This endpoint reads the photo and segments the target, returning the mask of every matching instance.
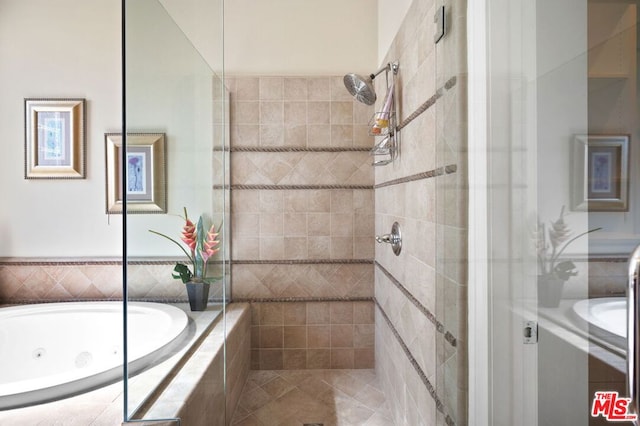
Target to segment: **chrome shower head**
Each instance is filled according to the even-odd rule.
[[[351,95],[358,101],[367,105],[373,105],[376,100],[376,94],[372,82],[372,78],[365,78],[357,74],[351,73],[344,76],[343,80],[345,86]]]

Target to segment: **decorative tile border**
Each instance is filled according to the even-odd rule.
[[[104,259],[89,259],[85,260],[77,259],[39,259],[35,258],[27,259],[21,259],[8,258],[4,259],[0,259],[0,266],[114,266],[123,265],[122,258]],[[169,265],[173,264],[177,261],[184,261],[184,258],[178,258],[144,259],[131,259],[127,261],[127,265]],[[230,264],[230,261],[212,260],[208,264]]]
[[[246,146],[239,146],[237,147],[232,147],[230,152],[250,152],[271,153],[294,152],[366,152],[370,151],[370,147],[295,147],[295,146],[279,147]]]
[[[443,167],[420,173],[380,183],[373,186],[374,189],[400,184],[406,183],[419,180],[431,178],[439,176],[446,174],[451,174],[457,171],[457,164],[452,164]]]
[[[268,265],[272,264],[285,265],[295,265],[318,264],[374,264],[374,260],[369,259],[308,259],[310,260],[303,259],[291,259],[287,260],[233,260],[233,265],[262,265],[260,264]]]
[[[311,302],[369,302],[374,301],[374,297],[350,297],[291,297],[257,298],[233,298],[232,303],[278,303]]]
[[[411,114],[406,118],[405,118],[401,124],[397,126],[397,129],[400,130],[406,126],[417,117],[428,109],[435,104],[438,99],[443,96],[445,90],[448,90],[455,86],[457,82],[457,77],[453,75],[444,85],[444,86],[438,89],[435,94],[426,101]]]
[[[119,302],[123,301],[122,297],[110,297],[106,298],[81,298],[83,299],[73,298],[47,299],[40,300],[28,299],[12,299],[0,304],[9,305],[35,304],[52,303],[62,303],[82,301],[83,302],[102,302],[104,301]],[[187,301],[183,298],[149,298],[145,297],[139,298],[130,298],[126,299],[131,302],[142,302],[165,303],[173,304],[176,303],[184,303]],[[221,304],[225,303],[223,298],[216,297],[208,299],[210,304]],[[231,300],[227,300],[227,304],[232,302]],[[239,302],[234,300],[233,302]]]
[[[443,324],[437,319],[436,315],[431,312],[414,297],[396,278],[379,263],[376,260],[375,265],[407,298],[415,306],[424,314],[427,319],[435,325],[438,332],[444,335],[446,341],[453,347],[457,347],[457,339],[453,334],[446,330]]]
[[[410,351],[408,347],[378,301],[374,297],[374,302],[380,313],[407,357],[413,367],[422,381],[430,395],[436,403],[436,409],[444,415],[446,424],[450,426],[456,425],[454,421],[449,414],[445,413],[445,408],[433,384],[429,381],[424,372]]]
[[[370,190],[375,187],[372,185],[231,185],[231,190],[323,190],[330,189],[361,190]]]
[[[3,259],[0,259],[0,266],[86,266],[105,266],[103,265],[111,266],[122,265],[122,260],[111,259],[97,260],[88,259],[84,260],[80,259],[54,259],[32,258],[7,258]]]
[[[614,263],[627,263],[629,259],[627,258],[629,257],[620,257],[616,256],[610,257],[601,257],[593,256],[595,257],[590,257],[585,261],[589,262],[593,262]],[[586,260],[584,259],[568,259],[577,262],[583,262]]]

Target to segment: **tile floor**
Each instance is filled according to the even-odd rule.
[[[385,396],[379,387],[374,370],[254,370],[250,371],[236,410],[232,419],[232,426],[301,426],[305,425],[320,426],[390,426],[394,425],[387,407]]]

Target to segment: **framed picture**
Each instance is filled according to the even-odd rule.
[[[85,138],[85,99],[25,99],[25,169],[24,173],[25,179],[82,179],[86,177]]]
[[[166,213],[167,209],[166,167],[165,152],[165,135],[161,133],[135,133],[127,134],[126,143],[126,152],[123,152],[123,134],[109,133],[105,135],[106,157],[106,213],[122,213],[126,195],[127,213]]]
[[[628,211],[629,173],[629,135],[579,135],[575,137],[573,157],[574,161],[573,174],[574,185],[573,192],[573,210],[592,211]]]

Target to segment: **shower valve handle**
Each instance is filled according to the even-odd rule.
[[[390,244],[395,255],[397,256],[400,254],[402,246],[402,239],[398,222],[394,222],[393,227],[392,225],[391,233],[382,235],[376,235],[375,240],[379,243],[386,243]]]
[[[400,238],[396,235],[389,234],[386,234],[382,235],[377,235],[375,238],[378,243],[387,243],[392,244],[397,243],[398,239]]]

